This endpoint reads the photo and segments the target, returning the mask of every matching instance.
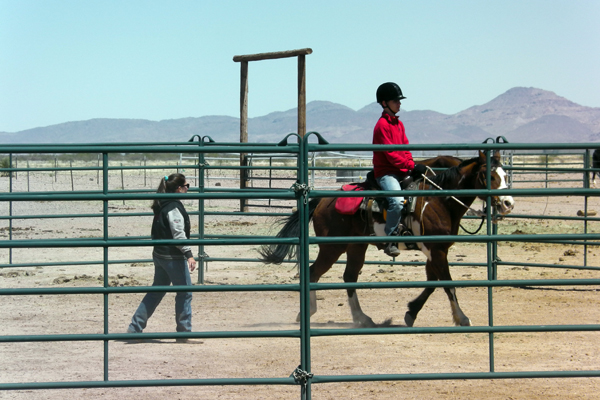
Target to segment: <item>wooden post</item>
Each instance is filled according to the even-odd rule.
[[[312,54],[312,49],[308,48],[293,50],[287,51],[234,56],[232,61],[241,63],[240,113],[240,143],[248,143],[247,121],[248,91],[248,62],[253,61],[294,57],[298,57],[298,123],[297,132],[300,137],[304,137],[306,130],[306,107],[305,84],[305,55]],[[248,169],[240,168],[240,189],[245,189],[247,186]],[[240,153],[240,167],[248,166],[247,153]],[[247,211],[247,204],[245,199],[240,199],[240,211],[243,212]]]
[[[305,79],[305,55],[299,55],[298,58],[298,115],[297,126],[298,124],[297,132],[299,136],[303,138],[306,133],[306,112]]]
[[[247,122],[248,116],[248,103],[247,99],[248,93],[248,61],[241,61],[241,75],[240,98],[240,143],[248,143],[248,138]],[[241,167],[240,172],[240,189],[245,189],[247,186],[247,170]],[[247,153],[240,153],[240,166],[244,167],[248,165],[247,160]],[[244,212],[248,211],[246,199],[242,198],[240,200],[240,212]]]

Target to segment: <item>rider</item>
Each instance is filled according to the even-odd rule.
[[[376,100],[384,108],[381,116],[374,127],[372,144],[401,145],[408,145],[409,143],[405,133],[405,129],[403,124],[396,115],[400,110],[401,100],[405,99],[399,86],[392,82],[387,82],[380,85],[376,92]],[[391,150],[389,151],[374,151],[373,156],[374,175],[382,190],[401,190],[400,183],[406,176],[411,175],[416,179],[426,172],[425,166],[414,162],[411,152],[407,150]],[[387,197],[387,213],[385,229],[385,234],[389,236],[398,234],[403,230],[400,223],[404,197]],[[386,254],[393,257],[399,256],[400,252],[394,243],[388,243],[384,249]]]

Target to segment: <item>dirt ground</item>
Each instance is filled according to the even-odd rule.
[[[166,380],[220,378],[287,378],[300,363],[299,340],[282,338],[200,339],[183,344],[171,339],[157,339],[140,342],[114,341],[108,342],[109,380]],[[312,371],[315,375],[461,373],[490,371],[490,342],[488,334],[427,334],[312,337],[311,342]],[[452,380],[419,380],[312,384],[312,399],[596,399],[600,390],[600,378]],[[537,288],[462,288],[457,291],[461,307],[475,326],[488,326],[488,299],[492,296],[494,326],[600,324],[600,288],[596,286],[560,286]],[[0,343],[0,383],[33,382],[103,381],[104,346],[100,341]],[[495,372],[600,370],[600,332],[498,333],[494,335],[494,364]],[[0,295],[0,336],[103,333],[103,295],[6,295]],[[299,329],[295,319],[298,309],[298,294],[292,291],[194,293],[192,307],[194,332],[226,331],[289,330]],[[120,388],[0,391],[0,399],[47,399],[52,400],[141,398],[148,399],[300,399],[299,386],[221,386],[124,387]],[[509,265],[499,267],[497,279],[599,279],[600,271],[569,268],[584,265],[600,267],[600,247],[510,242],[499,245],[499,257]],[[207,246],[208,256],[238,258],[237,262],[209,262],[205,271],[206,285],[267,284],[298,283],[294,265],[268,266],[243,260],[256,257],[256,246]],[[91,287],[102,286],[102,264],[0,268],[0,289]],[[102,218],[21,219],[13,222],[13,239],[72,238],[98,237],[102,235]],[[410,266],[405,263],[426,260],[418,251],[404,251],[395,263],[371,246],[366,259],[381,262],[364,266],[360,282],[425,281],[424,266]],[[358,292],[363,310],[378,323],[392,317],[392,326],[402,326],[407,303],[422,291],[417,289],[365,289]],[[351,318],[344,290],[318,291],[319,311],[310,319],[313,328],[351,328]],[[12,263],[72,261],[102,261],[102,249],[71,247],[14,249]],[[517,198],[514,214],[526,215],[573,216],[583,208],[583,199],[571,196],[564,198],[545,197]],[[273,235],[273,217],[244,218],[217,216],[206,218],[207,234]],[[582,232],[580,221],[508,219],[499,223],[500,234]],[[123,333],[144,294],[121,293],[108,295],[108,332]],[[149,262],[124,262],[109,265],[109,280],[113,286],[146,286],[152,283],[153,268]],[[13,204],[13,215],[34,215],[63,212],[96,213],[102,210],[97,202],[24,202]],[[448,327],[452,325],[449,304],[443,290],[436,290],[419,315],[415,327]],[[109,236],[148,235],[152,217],[128,216],[109,218]],[[152,318],[145,332],[174,332],[174,293],[168,293]],[[450,251],[449,262],[470,263],[485,262],[486,245],[458,243]],[[110,248],[109,260],[149,260],[151,249],[146,247]],[[459,265],[451,268],[454,280],[478,280],[487,278],[486,268]],[[131,213],[149,211],[147,201],[110,202],[109,211]],[[342,282],[343,264],[335,265],[320,282]],[[588,198],[588,209],[600,212],[600,198]],[[207,211],[223,209],[223,201],[208,200]],[[1,222],[0,240],[8,240],[7,223]],[[0,264],[8,263],[9,251],[0,248]],[[588,232],[600,232],[600,222],[588,223]],[[552,264],[559,268],[535,267],[531,263]],[[311,248],[311,257],[316,256],[316,248]]]

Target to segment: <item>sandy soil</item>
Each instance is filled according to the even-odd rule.
[[[109,380],[134,380],[265,377],[288,377],[299,364],[299,340],[278,338],[239,339],[198,339],[183,345],[170,338],[142,342],[110,341],[109,346]],[[314,337],[311,341],[312,373],[319,375],[439,373],[446,372],[489,372],[490,365],[488,334],[399,334],[391,335]],[[558,379],[520,379],[357,382],[312,385],[312,399],[560,399],[597,399],[600,388],[600,378],[562,378]],[[496,372],[600,370],[600,334],[596,332],[495,333],[494,337],[494,363]],[[0,343],[0,383],[27,382],[98,381],[103,379],[103,342],[51,342]],[[0,335],[103,333],[103,295],[32,295],[28,296],[0,296]],[[297,330],[298,294],[285,292],[212,292],[193,295],[194,330],[198,332],[218,331]],[[493,289],[494,325],[523,325],[598,324],[600,320],[600,288],[564,286],[548,288],[525,288],[505,287]],[[1,399],[110,399],[133,398],[158,399],[292,399],[301,397],[298,386],[177,386],[173,387],[0,391]],[[584,250],[588,266],[600,266],[600,248],[513,242],[499,245],[500,259],[516,264],[499,267],[498,279],[599,278],[600,272],[563,267],[583,265]],[[102,285],[102,265],[46,266],[0,269],[0,288],[83,287]],[[207,285],[262,284],[297,283],[296,270],[293,265],[269,266],[242,261],[230,263],[210,261],[205,272]],[[99,237],[102,233],[102,218],[18,220],[13,225],[13,239]],[[384,282],[425,280],[424,267],[402,265],[411,261],[425,261],[422,253],[407,250],[390,266],[388,257],[371,246],[366,259],[382,263],[364,266],[360,281]],[[362,309],[378,323],[392,317],[393,325],[402,325],[407,302],[413,299],[421,289],[359,290]],[[344,290],[319,291],[319,312],[310,320],[313,328],[344,328],[352,326]],[[102,251],[75,247],[62,249],[25,249],[12,251],[13,263],[102,260]],[[583,207],[582,198],[519,198],[514,213],[573,216]],[[272,218],[206,217],[207,233],[261,235],[271,232]],[[582,226],[577,222],[507,219],[499,224],[500,233],[581,232]],[[148,262],[126,262],[109,266],[110,285],[142,286],[151,285],[153,268]],[[123,333],[143,294],[122,294],[109,295],[108,324],[110,333]],[[474,325],[488,325],[488,288],[464,288],[458,290],[459,302]],[[420,314],[415,327],[447,327],[452,325],[448,301],[442,290],[436,290]],[[148,235],[151,217],[112,217],[109,224],[110,236]],[[146,332],[174,332],[174,294],[169,292],[150,321]],[[453,246],[449,256],[450,262],[485,262],[485,246],[464,243]],[[14,214],[60,213],[66,205],[58,202],[14,203]],[[205,250],[212,257],[252,258],[256,253],[252,246],[213,246]],[[133,247],[109,249],[110,260],[133,260],[150,258],[150,248]],[[456,266],[451,269],[455,280],[487,279],[484,267]],[[110,203],[111,212],[137,212],[149,210],[145,202]],[[84,202],[68,204],[70,212],[100,212],[99,203]],[[335,265],[321,282],[342,282],[343,265]],[[526,267],[524,263],[553,263],[564,268]],[[588,208],[600,211],[600,198],[591,198]],[[222,201],[209,201],[208,209],[222,209]],[[0,241],[9,238],[5,226],[0,224]],[[0,263],[8,263],[8,251],[0,250]],[[597,221],[588,225],[589,232],[600,232]]]

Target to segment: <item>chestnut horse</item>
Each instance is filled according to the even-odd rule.
[[[424,196],[415,198],[416,204],[415,211],[404,220],[415,236],[442,235],[457,235],[461,219],[475,199],[473,196],[443,197],[437,196]],[[431,178],[432,184],[426,180],[419,185],[421,189],[439,190],[486,189],[486,155],[480,152],[478,157],[463,161],[453,157],[438,157],[421,162],[432,167],[451,167]],[[343,215],[335,212],[335,198],[316,198],[309,201],[309,215],[313,222],[316,236],[369,236],[368,222],[364,211],[360,210],[353,215]],[[316,260],[310,267],[310,282],[318,282],[321,276],[327,272],[343,253],[347,255],[346,267],[343,276],[344,282],[356,282],[364,263],[368,243],[320,243]],[[427,256],[426,273],[428,281],[451,281],[447,255],[453,242],[418,242],[417,247]],[[295,257],[297,245],[280,244],[262,246],[259,250],[262,262],[277,264],[283,262],[285,258]],[[353,321],[356,326],[371,327],[377,326],[361,309],[355,289],[348,289],[347,293]],[[429,287],[424,289],[420,295],[409,303],[404,319],[407,326],[413,326],[416,317],[435,288]],[[469,327],[472,323],[460,308],[457,300],[455,288],[443,288],[449,298],[454,324]],[[499,151],[491,159],[491,189],[506,189],[505,174],[501,165]],[[283,227],[276,237],[293,237],[298,235],[298,210],[282,221]],[[514,202],[511,196],[492,196],[492,205],[501,216],[507,214],[514,208]],[[315,291],[310,292],[310,311],[312,316],[317,310]],[[382,214],[374,214],[375,224],[385,225]],[[405,249],[401,242],[398,246],[400,250]],[[397,237],[400,242],[403,237]]]

